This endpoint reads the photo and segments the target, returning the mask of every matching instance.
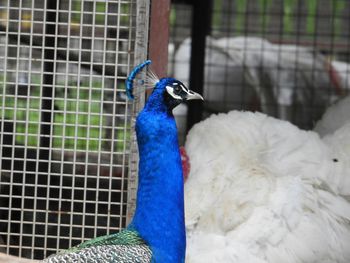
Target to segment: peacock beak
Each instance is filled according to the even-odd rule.
[[[185,97],[186,100],[204,100],[204,98],[199,94],[190,90],[189,89]]]

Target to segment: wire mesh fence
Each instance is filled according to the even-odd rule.
[[[124,94],[124,82],[129,70],[134,64],[135,54],[136,0],[55,0],[51,1],[37,0],[28,1],[12,0],[0,0],[0,149],[1,155],[0,172],[0,252],[31,258],[40,259],[60,249],[73,246],[84,240],[120,230],[126,224],[126,211],[128,179],[128,166],[132,113]],[[146,54],[147,49],[140,51]]]
[[[258,110],[279,118],[286,119],[302,128],[310,129],[332,102],[349,93],[350,87],[350,25],[350,2],[342,0],[313,0],[309,1],[289,0],[282,1],[276,0],[213,0],[211,16],[211,21],[210,32],[206,41],[205,58],[204,117],[211,113],[224,112],[235,109],[242,110]],[[171,17],[170,71],[177,79],[189,80],[191,40],[191,27],[193,11],[189,5],[182,3],[173,3]]]

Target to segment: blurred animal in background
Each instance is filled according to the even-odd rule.
[[[187,136],[186,149],[190,159],[191,169],[185,188],[185,209],[188,247],[186,262],[274,263],[319,262],[350,262],[350,182],[350,122],[321,139],[315,132],[301,130],[288,122],[272,118],[260,113],[232,111],[226,114],[214,115],[193,127]]]
[[[349,92],[350,88],[350,82],[349,65],[339,61],[331,61],[326,57],[313,49],[296,45],[274,44],[264,39],[256,37],[236,37],[215,39],[208,36],[205,57],[205,65],[204,96],[207,100],[204,102],[205,116],[212,113],[225,112],[235,109],[258,110],[275,117],[293,122],[302,128],[312,128],[314,124],[322,115],[327,107],[338,98]],[[191,38],[184,40],[176,50],[173,56],[174,65],[171,67],[176,78],[183,79],[186,84],[189,77]],[[172,45],[170,51],[174,49]]]

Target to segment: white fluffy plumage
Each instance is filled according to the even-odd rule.
[[[338,101],[333,105],[327,109],[327,110],[323,115],[321,119],[316,124],[314,129],[320,136],[324,136],[328,134],[330,134],[334,132],[345,124],[349,122],[350,122],[350,95],[348,95],[348,96]]]
[[[191,263],[201,262],[274,263],[304,263],[350,262],[350,205],[345,196],[350,192],[341,182],[350,177],[349,157],[344,155],[343,144],[336,141],[346,139],[348,148],[350,140],[350,125],[344,127],[332,136],[323,140],[314,132],[302,131],[288,122],[275,119],[259,113],[233,111],[227,114],[214,115],[193,127],[187,138],[186,149],[191,161],[191,172],[185,186],[186,223],[188,236],[186,262]]]
[[[331,176],[329,183],[334,187],[343,195],[347,196],[347,197],[350,202],[350,96],[343,98],[327,109],[320,121],[318,121],[314,129],[322,138],[324,142],[328,145],[336,161],[341,160],[342,164],[335,167],[335,172]]]

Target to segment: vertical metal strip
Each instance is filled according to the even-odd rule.
[[[68,103],[65,103],[62,110],[63,111],[62,132],[62,141],[60,146],[62,153],[60,156],[60,161],[61,163],[59,173],[60,178],[64,175],[64,166],[65,156],[64,152],[66,151],[66,144],[68,140],[68,130],[67,126],[68,114],[69,106],[68,108]],[[69,89],[70,67],[73,67],[72,63],[69,59],[69,55],[71,51],[71,46],[73,41],[71,41],[71,30],[67,30],[67,40],[66,49],[67,55],[65,59],[65,73],[66,77],[64,81],[64,92],[63,97],[65,102],[68,102],[69,94]],[[72,11],[73,5],[72,1],[69,1],[68,6],[68,16],[67,27],[71,29],[72,23]],[[72,191],[71,199],[70,200],[71,204],[70,207],[70,211],[75,211],[74,210],[74,203],[76,192]],[[74,212],[70,212],[70,217],[69,232],[72,233],[73,231],[73,222]],[[72,247],[72,238],[69,241],[69,246]],[[72,181],[72,188],[74,189],[75,184]],[[58,234],[60,231],[58,227]],[[58,248],[59,243],[56,247]],[[49,207],[46,208],[49,210]]]
[[[206,36],[210,34],[210,29],[212,9],[212,0],[207,0],[199,2],[195,0],[193,4],[192,27],[191,37],[192,41],[191,43],[190,68],[190,79],[189,77],[190,88],[194,91],[203,94],[205,60]],[[187,130],[190,130],[191,127],[202,119],[203,107],[203,102],[198,100],[199,101],[194,101],[188,105]],[[207,18],[204,21],[200,18],[205,17]]]
[[[128,118],[126,116],[125,118],[123,134],[123,151],[122,160],[123,165],[121,174],[120,201],[119,205],[120,205],[119,211],[120,217],[118,228],[121,229],[124,227],[123,224],[125,215],[125,211],[123,208],[123,204],[127,201],[124,198],[124,193],[127,177],[125,174],[126,156],[127,135],[126,124]],[[114,102],[112,111],[113,115],[112,120],[112,127],[111,142],[111,152],[110,167],[113,167],[110,171],[110,183],[112,188],[112,174],[115,168],[114,153],[114,149],[116,149],[115,138],[119,139],[118,138],[118,132],[115,128],[118,123],[116,120],[116,114],[117,104]],[[115,39],[116,47],[117,52],[120,48],[120,38],[121,32],[120,28],[121,22],[121,17],[122,16],[118,15],[116,24],[117,26]],[[122,87],[118,87],[118,78],[120,71],[117,66],[120,62],[120,56],[121,55],[117,54],[114,61],[115,65],[115,75],[114,82],[117,89]],[[108,218],[107,227],[108,233],[110,230],[110,226],[112,217],[111,214]],[[113,101],[119,103],[121,102],[117,100],[117,91],[113,92]],[[121,10],[121,2],[118,2],[118,10]],[[132,6],[130,6],[129,13],[128,15],[131,16]],[[112,194],[112,189],[109,191],[110,201]],[[111,210],[111,202],[108,205],[108,210]],[[127,109],[127,105],[125,105],[125,110]],[[129,30],[131,31],[132,23]],[[127,111],[124,112],[127,113]]]
[[[135,97],[132,107],[131,118],[131,123],[132,131],[130,151],[129,162],[128,185],[127,210],[127,214],[126,223],[129,223],[133,215],[136,205],[136,200],[138,169],[138,159],[139,161],[135,129],[136,115],[143,106],[145,98],[145,94],[141,93],[140,95]],[[136,5],[136,27],[135,46],[134,65],[138,64],[145,60],[146,60],[148,52],[148,40],[150,8],[150,0],[137,0]],[[137,84],[134,88],[137,89]]]
[[[44,64],[44,69],[42,91],[41,120],[40,135],[41,133],[40,142],[40,152],[39,156],[40,160],[39,168],[40,172],[48,173],[49,167],[49,154],[51,142],[50,134],[51,134],[53,115],[52,111],[53,107],[53,102],[52,97],[53,97],[55,58],[55,53],[54,49],[56,44],[55,36],[57,35],[58,25],[54,23],[56,22],[57,12],[57,0],[52,1],[47,1],[46,17],[45,26],[45,33]]]

